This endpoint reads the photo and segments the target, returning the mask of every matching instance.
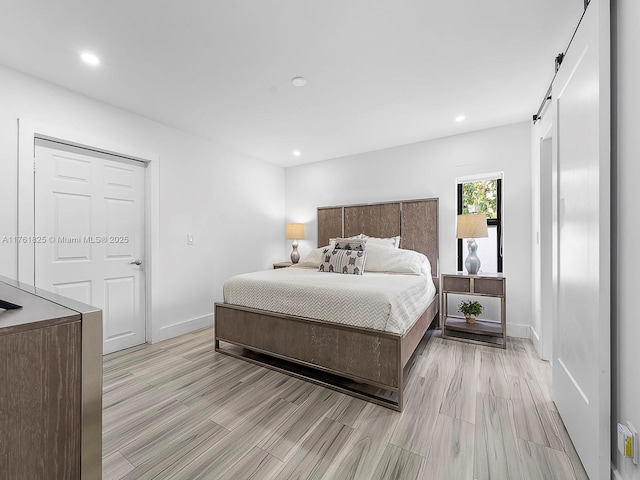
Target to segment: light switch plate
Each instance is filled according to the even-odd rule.
[[[627,426],[631,432],[633,440],[632,439],[633,445],[632,460],[635,465],[638,465],[640,445],[638,445],[638,433],[634,426],[627,420]]]
[[[194,240],[193,235],[189,234],[187,234],[187,245],[192,245],[194,244]]]

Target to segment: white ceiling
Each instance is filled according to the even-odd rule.
[[[311,162],[530,119],[535,112],[553,74],[553,57],[565,48],[582,11],[583,0],[57,0],[0,0],[0,63],[29,74],[177,128],[217,141],[250,155],[284,166]],[[96,53],[103,63],[98,67],[88,67],[78,59],[83,49]],[[306,88],[292,87],[290,78],[300,75],[309,79]],[[465,114],[468,120],[457,124],[455,116]],[[303,153],[298,159],[291,154],[296,149]]]

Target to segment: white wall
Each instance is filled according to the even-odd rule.
[[[612,2],[612,60],[613,64],[612,89],[612,227],[612,327],[612,427],[615,428],[617,422],[631,422],[636,429],[640,429],[640,375],[638,371],[638,353],[640,341],[640,320],[636,303],[638,278],[637,271],[638,240],[640,236],[638,217],[638,186],[640,178],[640,140],[638,115],[640,111],[640,62],[640,31],[637,26],[640,15],[640,3],[636,0],[620,0]],[[615,435],[612,439],[613,462],[619,476],[625,480],[640,479],[640,468],[617,452]]]
[[[17,171],[18,117],[40,125],[54,125],[59,129],[157,155],[159,167],[159,295],[154,300],[158,318],[154,318],[155,341],[211,323],[214,300],[221,300],[223,282],[232,274],[269,268],[272,262],[281,260],[284,232],[284,169],[246,156],[219,145],[16,72],[0,67],[0,238],[17,234]],[[14,245],[0,243],[0,274],[15,278],[17,274],[17,249]],[[186,233],[194,234],[195,244],[187,247]]]
[[[507,278],[507,317],[509,334],[528,338],[532,319],[531,271],[532,267],[531,216],[532,201],[531,178],[531,142],[529,122],[516,124],[335,159],[286,169],[286,220],[305,223],[307,238],[299,244],[302,258],[317,244],[316,207],[324,206],[435,197],[440,198],[440,272],[456,272],[456,244],[455,233],[456,205],[456,178],[483,173],[504,171],[504,273]]]

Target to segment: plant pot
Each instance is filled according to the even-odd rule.
[[[475,323],[476,319],[476,317],[468,316],[465,317],[466,323],[473,324]]]

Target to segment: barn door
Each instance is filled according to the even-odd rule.
[[[557,173],[556,231],[557,239],[555,286],[557,308],[553,342],[553,398],[587,472],[592,479],[609,478],[610,472],[610,179],[610,55],[609,1],[592,0],[562,64],[553,86],[554,125],[555,135],[554,161]]]

